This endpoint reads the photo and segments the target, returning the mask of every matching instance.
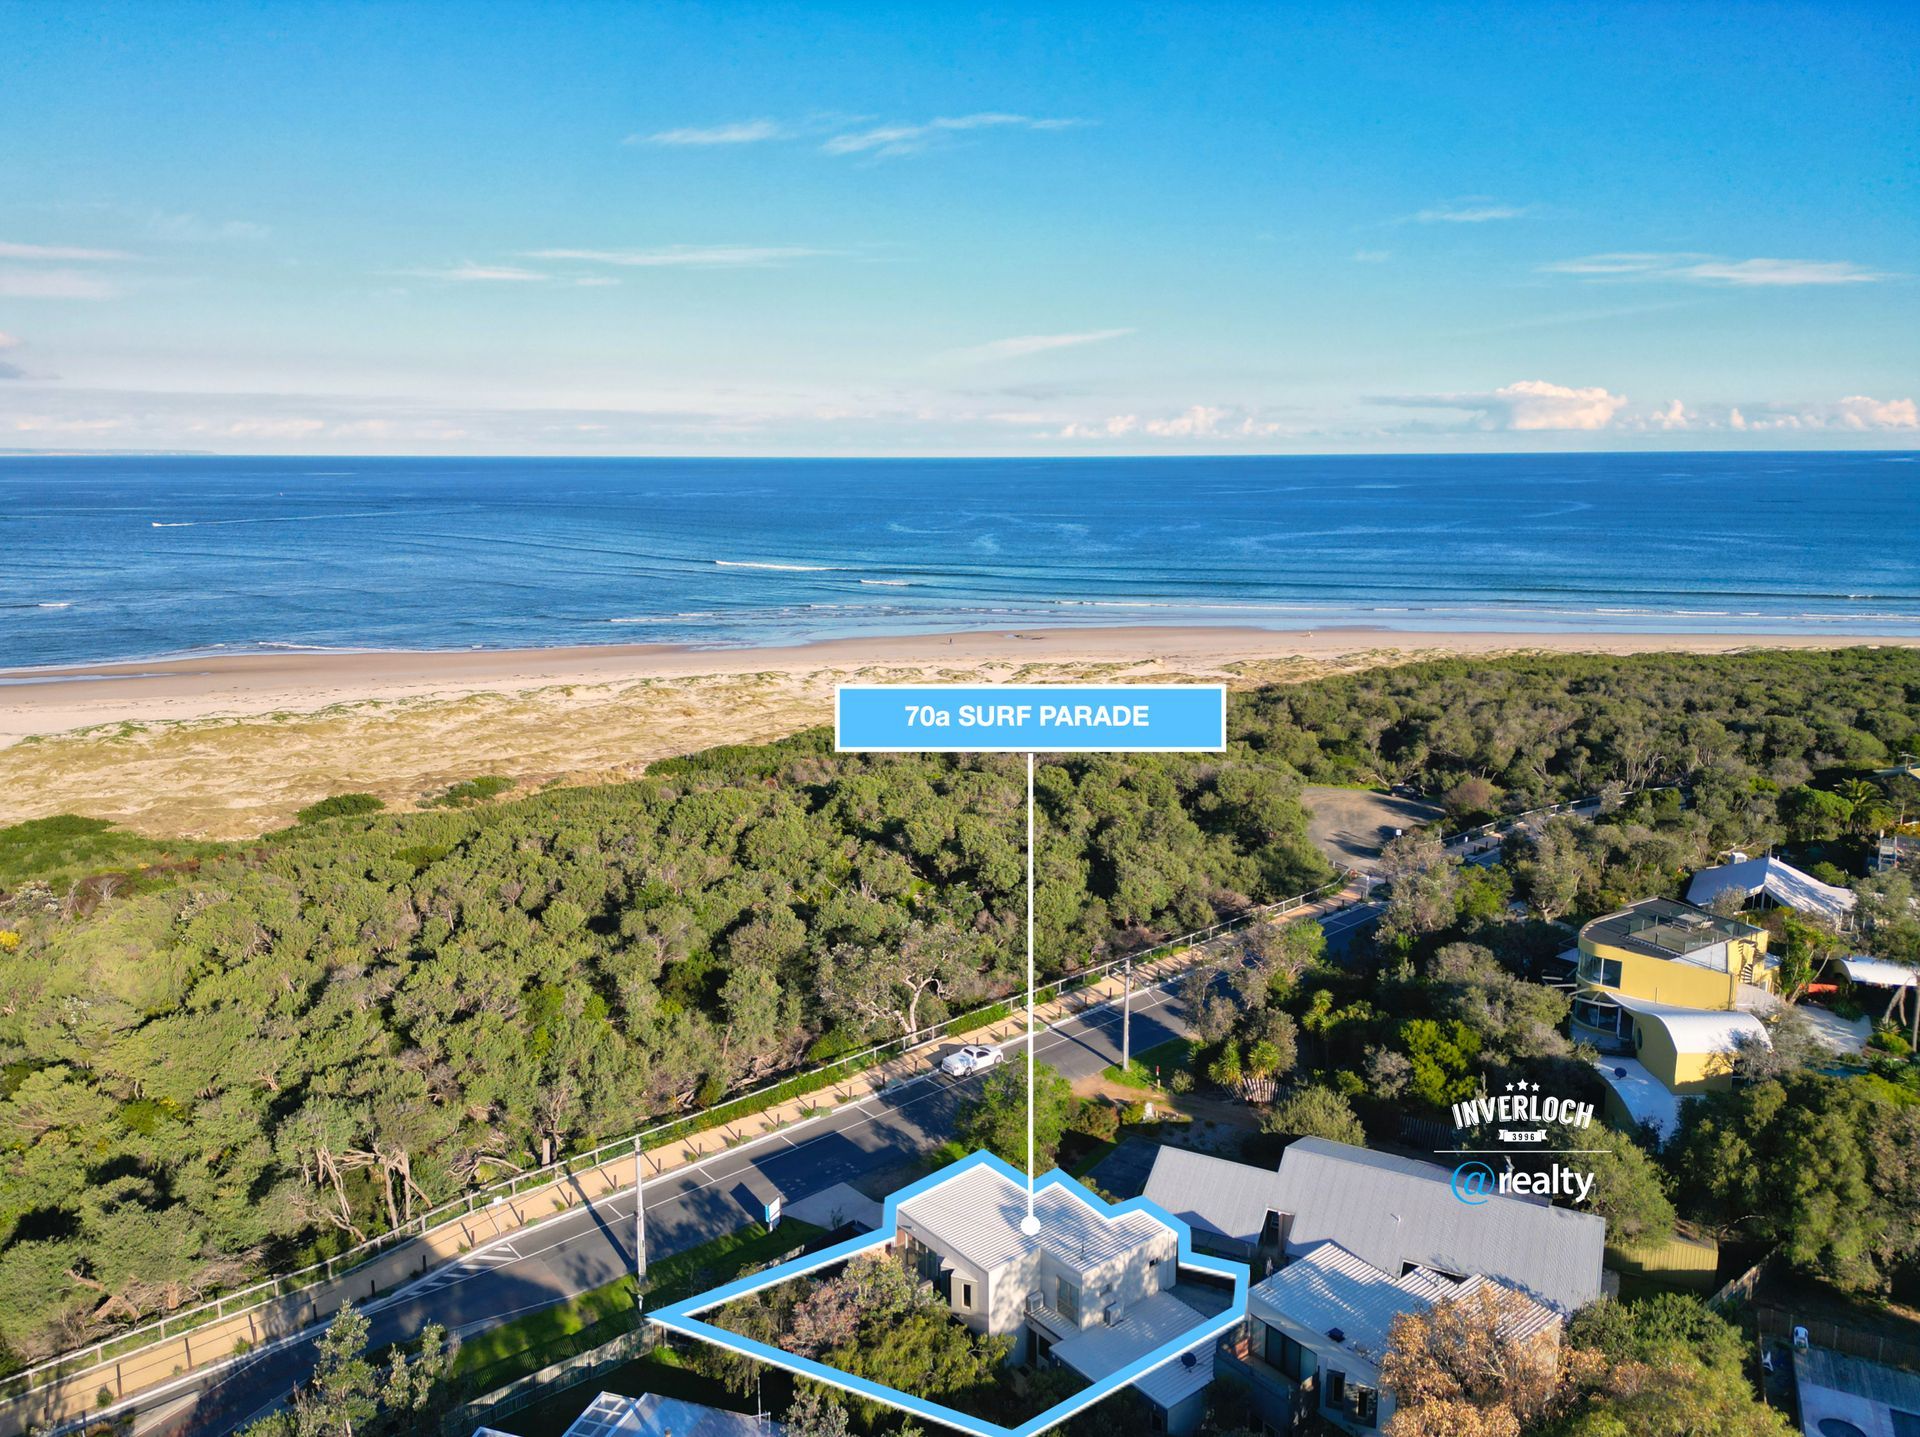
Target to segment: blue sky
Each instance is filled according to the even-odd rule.
[[[1920,445],[1920,109],[1913,81],[1920,7],[1884,6],[1028,6],[623,5],[49,4],[0,8],[0,447],[407,453],[1030,454]]]

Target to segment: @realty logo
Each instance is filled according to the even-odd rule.
[[[1477,1137],[1486,1127],[1497,1125],[1498,1143],[1538,1158],[1553,1152],[1543,1147],[1552,1125],[1579,1131],[1590,1125],[1593,1117],[1592,1103],[1541,1095],[1540,1084],[1520,1080],[1508,1083],[1502,1096],[1481,1096],[1452,1105],[1455,1130],[1462,1138]],[[1594,1184],[1594,1174],[1563,1161],[1527,1170],[1516,1169],[1508,1157],[1505,1169],[1497,1172],[1491,1164],[1476,1159],[1460,1163],[1451,1174],[1450,1187],[1457,1200],[1469,1206],[1481,1206],[1495,1195],[1553,1199],[1564,1197],[1577,1204],[1587,1202]]]
[[[1450,1183],[1454,1196],[1463,1203],[1476,1206],[1485,1203],[1490,1195],[1497,1187],[1497,1176],[1487,1164],[1477,1161],[1469,1161],[1459,1165],[1452,1175]]]

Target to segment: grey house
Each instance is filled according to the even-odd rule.
[[[1472,1206],[1454,1196],[1449,1167],[1308,1137],[1287,1147],[1277,1173],[1173,1148],[1162,1148],[1145,1188],[1148,1198],[1231,1251],[1269,1252],[1284,1263],[1329,1241],[1392,1279],[1418,1268],[1457,1281],[1479,1274],[1516,1290],[1564,1316],[1601,1296],[1605,1224],[1599,1216],[1514,1197],[1494,1196]]]

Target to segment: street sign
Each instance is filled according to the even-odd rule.
[[[776,1229],[781,1219],[782,1207],[782,1198],[777,1195],[765,1204],[764,1215],[764,1222],[769,1231]]]

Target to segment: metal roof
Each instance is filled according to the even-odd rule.
[[[1884,959],[1857,955],[1840,960],[1842,966],[1852,981],[1877,986],[1901,988],[1914,984],[1920,975],[1914,968]]]
[[[1780,905],[1838,920],[1850,915],[1855,905],[1855,895],[1848,889],[1825,883],[1769,854],[1703,870],[1693,878],[1687,893],[1689,903],[1705,905],[1730,890],[1749,898],[1764,893]]]
[[[1877,1406],[1920,1413],[1920,1375],[1820,1347],[1795,1348],[1793,1354],[1796,1380],[1803,1390],[1809,1385],[1856,1397]]]
[[[1135,1382],[1133,1388],[1165,1411],[1203,1390],[1211,1383],[1215,1372],[1214,1362],[1217,1340],[1208,1340],[1188,1353],[1155,1369]],[[1195,1359],[1190,1366],[1186,1361],[1188,1355]]]
[[[1396,1279],[1332,1242],[1322,1243],[1252,1289],[1250,1298],[1253,1315],[1283,1317],[1330,1340],[1333,1331],[1341,1334],[1338,1346],[1377,1366],[1386,1354],[1392,1320],[1404,1313],[1425,1311],[1446,1292],[1446,1285],[1417,1270]]]
[[[1605,1224],[1600,1216],[1494,1194],[1475,1206],[1460,1201],[1451,1189],[1451,1168],[1316,1138],[1302,1138],[1287,1147],[1278,1171],[1280,1210],[1293,1214],[1286,1250],[1295,1255],[1330,1240],[1384,1272],[1399,1273],[1409,1264],[1460,1275],[1483,1274],[1567,1314],[1600,1296]]]
[[[1187,1149],[1161,1146],[1145,1186],[1145,1196],[1162,1209],[1194,1227],[1250,1245],[1258,1242],[1269,1211],[1286,1211],[1279,1173]]]
[[[1746,1044],[1771,1045],[1765,1025],[1750,1013],[1734,1010],[1697,1009],[1662,1003],[1611,991],[1608,995],[1623,1008],[1662,1027],[1674,1042],[1677,1052],[1692,1055],[1735,1054]]]
[[[1418,1268],[1395,1278],[1334,1243],[1321,1243],[1251,1290],[1253,1314],[1283,1317],[1330,1340],[1335,1330],[1341,1334],[1337,1345],[1377,1367],[1387,1353],[1393,1319],[1404,1314],[1425,1312],[1439,1302],[1472,1298],[1481,1293],[1513,1290],[1477,1274],[1460,1283]],[[1556,1326],[1561,1317],[1548,1307],[1519,1293],[1518,1298],[1502,1315],[1498,1330],[1505,1339],[1520,1341]]]
[[[968,1170],[899,1206],[899,1220],[916,1228],[932,1247],[985,1273],[1041,1250],[1070,1267],[1083,1271],[1175,1235],[1172,1228],[1143,1211],[1106,1217],[1062,1185],[1043,1187],[1036,1193],[1034,1210],[1041,1222],[1040,1234],[1028,1238],[1018,1227],[1027,1212],[1027,1189],[985,1165]]]
[[[1054,1344],[1051,1354],[1091,1381],[1097,1381],[1144,1357],[1150,1352],[1202,1327],[1204,1316],[1174,1296],[1163,1292],[1127,1306],[1117,1324],[1096,1323]]]
[[[565,1437],[778,1437],[784,1427],[766,1419],[655,1394],[634,1398],[603,1391],[566,1430]]]

